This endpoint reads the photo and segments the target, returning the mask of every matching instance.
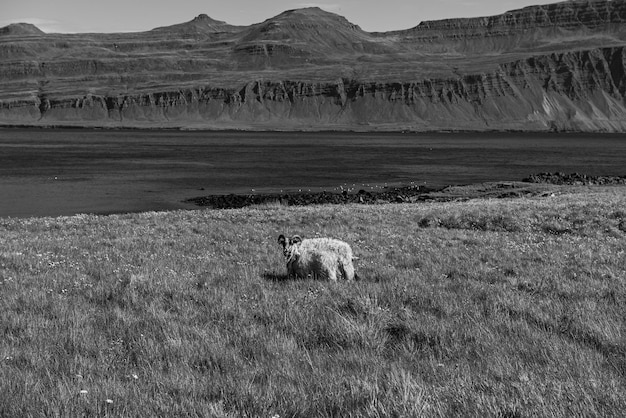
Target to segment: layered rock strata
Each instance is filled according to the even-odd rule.
[[[105,96],[90,94],[78,97],[57,98],[43,93],[30,100],[0,102],[0,121],[33,124],[75,124],[118,126],[148,126],[179,127],[183,126],[260,128],[283,127],[295,129],[340,129],[345,127],[391,129],[476,129],[622,131],[626,129],[626,52],[624,47],[616,47],[554,54],[534,57],[500,65],[493,72],[468,75],[450,79],[425,79],[408,82],[369,82],[341,79],[331,83],[286,81],[251,81],[237,89],[208,86],[148,93]]]
[[[201,15],[190,22],[136,34],[66,35],[46,35],[32,27],[12,26],[0,34],[0,125],[87,126],[161,128],[340,130],[534,130],[625,132],[626,128],[626,1],[583,1],[525,8],[492,17],[425,22],[410,30],[370,34],[341,17],[318,9],[293,10],[250,27],[237,27]]]

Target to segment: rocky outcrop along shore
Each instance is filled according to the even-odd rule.
[[[525,182],[534,183],[542,183],[560,185],[609,185],[626,184],[626,176],[592,176],[584,174],[576,173],[567,174],[559,172],[551,173],[546,172],[532,175],[522,180]]]
[[[213,195],[189,199],[188,202],[217,209],[241,208],[254,205],[275,204],[289,206],[302,206],[320,204],[348,204],[352,203],[369,204],[396,203],[407,203],[430,200],[429,193],[440,190],[423,186],[406,186],[389,188],[379,191],[370,191],[360,190],[354,194],[346,191],[340,193],[323,191],[315,192],[273,193]]]

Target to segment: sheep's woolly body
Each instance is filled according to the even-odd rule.
[[[292,256],[288,258],[287,266],[289,274],[298,277],[306,277],[311,276],[315,278],[326,278],[335,281],[340,275],[346,280],[354,280],[355,276],[353,264],[353,254],[350,246],[346,243],[337,239],[327,238],[314,238],[312,239],[306,239],[292,246]]]

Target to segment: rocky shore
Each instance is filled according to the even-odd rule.
[[[464,200],[475,198],[507,198],[527,196],[548,196],[558,193],[558,185],[603,185],[626,184],[626,176],[591,176],[575,173],[570,174],[558,173],[540,173],[531,175],[520,182],[495,182],[466,185],[454,185],[436,188],[415,185],[395,187],[388,187],[378,191],[372,191],[360,190],[356,192],[314,192],[268,193],[213,195],[192,198],[185,201],[199,206],[220,209],[242,208],[255,205],[274,204],[289,206],[302,206],[320,204],[366,204],[411,203],[430,201],[441,201]]]
[[[406,203],[429,200],[430,193],[442,190],[423,186],[406,186],[402,187],[387,188],[380,191],[370,191],[360,190],[354,194],[344,191],[340,193],[324,191],[320,192],[306,192],[282,193],[211,195],[189,199],[187,202],[194,203],[200,206],[208,206],[216,209],[239,208],[255,205],[270,204],[275,203],[288,206],[303,206],[317,204],[341,204],[358,203],[365,204],[398,203]]]
[[[567,174],[559,172],[553,173],[549,173],[542,173],[531,175],[523,180],[524,182],[533,183],[540,183],[560,185],[603,185],[626,184],[626,176],[590,176],[585,174],[575,173]]]

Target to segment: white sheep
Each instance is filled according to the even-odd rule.
[[[278,243],[282,246],[287,265],[288,275],[301,278],[311,277],[316,278],[326,278],[336,282],[339,274],[346,280],[359,280],[354,270],[352,248],[346,243],[337,239],[327,238],[302,239],[298,234],[289,239],[281,234],[278,238]]]

